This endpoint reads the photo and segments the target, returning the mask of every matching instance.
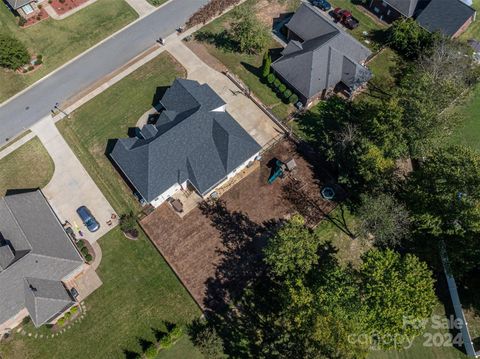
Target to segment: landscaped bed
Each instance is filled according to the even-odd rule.
[[[41,143],[39,139],[35,137],[5,157],[0,160],[0,197],[4,196],[7,190],[43,188],[50,180],[53,175],[54,169],[54,164],[48,153]]]
[[[124,0],[102,0],[90,5],[84,9],[63,20],[47,19],[25,29],[20,28],[15,17],[5,5],[0,6],[0,32],[5,32],[16,37],[28,47],[30,54],[43,54],[43,65],[31,74],[20,74],[13,71],[0,69],[0,103],[44,76],[114,32],[136,19],[138,15]]]
[[[49,0],[50,5],[58,15],[62,15],[87,2],[89,0]]]
[[[286,140],[279,143],[263,155],[260,168],[249,175],[234,186],[221,197],[228,211],[222,220],[215,221],[200,208],[194,209],[182,219],[170,208],[169,204],[164,204],[140,222],[148,235],[194,297],[199,305],[206,307],[214,306],[220,299],[215,297],[216,287],[222,280],[220,272],[227,266],[228,254],[222,254],[231,250],[237,240],[234,236],[250,236],[252,231],[261,233],[271,224],[288,218],[298,210],[285,198],[284,185],[294,178],[300,179],[308,192],[317,195],[320,190],[320,183],[324,181],[316,176],[327,175],[313,173],[309,162],[299,154],[292,143]],[[297,168],[293,174],[285,179],[278,179],[270,185],[267,181],[272,172],[271,164],[273,159],[279,159],[285,162],[292,158],[296,160]],[[328,213],[333,207],[333,203],[319,199],[319,205]],[[247,268],[249,263],[238,263],[238,268]],[[231,227],[237,227],[238,231]]]

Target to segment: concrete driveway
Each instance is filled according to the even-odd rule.
[[[49,153],[55,164],[55,170],[52,179],[42,191],[62,223],[68,220],[74,228],[83,232],[84,238],[93,243],[105,234],[117,224],[117,221],[112,221],[112,225],[108,226],[107,221],[111,220],[111,215],[115,212],[61,135],[50,116],[48,116],[37,123],[31,128],[32,132],[36,134]],[[87,206],[100,224],[100,229],[94,233],[90,233],[80,220],[75,210],[82,205]]]
[[[187,77],[196,81],[209,84],[227,104],[227,110],[254,139],[263,147],[273,139],[283,134],[282,130],[262,111],[248,98],[244,94],[240,92],[237,86],[224,75],[215,70],[206,64],[179,39],[169,38],[166,45],[166,50],[180,62],[187,70]]]

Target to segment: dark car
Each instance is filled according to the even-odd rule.
[[[98,230],[100,226],[87,207],[83,206],[82,206],[77,209],[77,213],[81,219],[84,224],[90,232],[94,232]]]
[[[328,11],[331,9],[331,5],[328,1],[324,0],[316,0],[312,1],[312,4],[317,7],[324,11]]]
[[[335,8],[332,12],[332,14],[331,14],[336,21],[341,23],[346,27],[351,30],[356,28],[359,24],[359,21],[355,18],[352,15],[348,10],[346,10],[339,8]]]

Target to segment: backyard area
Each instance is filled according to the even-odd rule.
[[[18,26],[16,18],[3,3],[0,7],[0,31],[13,35],[26,45],[32,56],[42,55],[43,64],[32,72],[25,74],[0,69],[0,103],[33,83],[79,54],[137,18],[137,13],[123,0],[103,0],[92,4],[63,20],[54,20],[50,18],[42,21],[30,27],[23,29]]]
[[[471,24],[469,26],[465,32],[460,36],[460,39],[465,40],[472,39],[480,40],[480,23],[478,17],[477,17],[475,21]],[[473,0],[472,6],[477,12],[480,8],[480,0]]]
[[[102,261],[97,272],[104,284],[85,300],[87,310],[85,318],[80,322],[76,322],[62,334],[53,338],[34,338],[35,334],[46,334],[50,332],[45,326],[35,331],[32,324],[27,324],[26,329],[34,335],[29,337],[16,334],[0,346],[0,356],[11,359],[36,358],[103,358],[107,359],[130,358],[136,353],[141,353],[141,346],[154,341],[154,331],[165,332],[165,322],[185,325],[201,314],[194,302],[163,259],[142,233],[138,241],[127,240],[118,228],[111,231],[99,241],[103,254]],[[186,334],[170,349],[160,352],[158,359],[177,358],[186,358],[199,359],[203,356],[197,352]]]
[[[7,190],[41,188],[48,184],[54,172],[54,164],[48,153],[38,138],[35,137],[21,146],[16,150],[0,160],[0,197],[4,196]]]
[[[185,77],[185,71],[174,59],[164,53],[140,68],[84,105],[72,114],[69,119],[65,119],[58,123],[58,128],[70,146],[112,206],[120,214],[130,210],[136,212],[141,208],[138,202],[134,197],[131,190],[113,166],[105,154],[109,141],[117,138],[128,137],[129,129],[135,126],[141,115],[151,108],[154,101],[158,101],[160,92],[170,85],[176,77]]]
[[[319,193],[319,187],[323,181],[322,173],[313,173],[310,163],[299,153],[291,142],[284,140],[262,155],[263,159],[259,167],[228,190],[221,198],[225,206],[225,211],[211,212],[205,207],[196,208],[182,218],[175,213],[168,203],[164,204],[151,214],[143,219],[141,223],[147,234],[155,243],[161,253],[176,272],[201,307],[211,308],[224,299],[217,296],[222,287],[219,283],[231,276],[236,277],[235,271],[248,271],[248,261],[241,262],[242,255],[235,256],[232,252],[238,243],[241,246],[252,240],[255,246],[262,246],[265,237],[272,225],[276,226],[296,212],[295,206],[284,196],[284,185],[293,178],[300,180],[304,189],[310,193]],[[278,179],[270,185],[267,181],[273,169],[269,167],[272,159],[279,159],[285,162],[292,158],[296,161],[297,167],[294,173],[283,179]],[[334,203],[319,199],[319,204],[325,212],[331,212]]]

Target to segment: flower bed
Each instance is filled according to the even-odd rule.
[[[54,10],[58,15],[62,15],[79,6],[87,2],[89,0],[50,0],[49,3]]]
[[[36,14],[27,18],[22,22],[20,26],[23,28],[26,28],[48,18],[49,16],[47,12],[46,12],[44,8],[40,8]]]

